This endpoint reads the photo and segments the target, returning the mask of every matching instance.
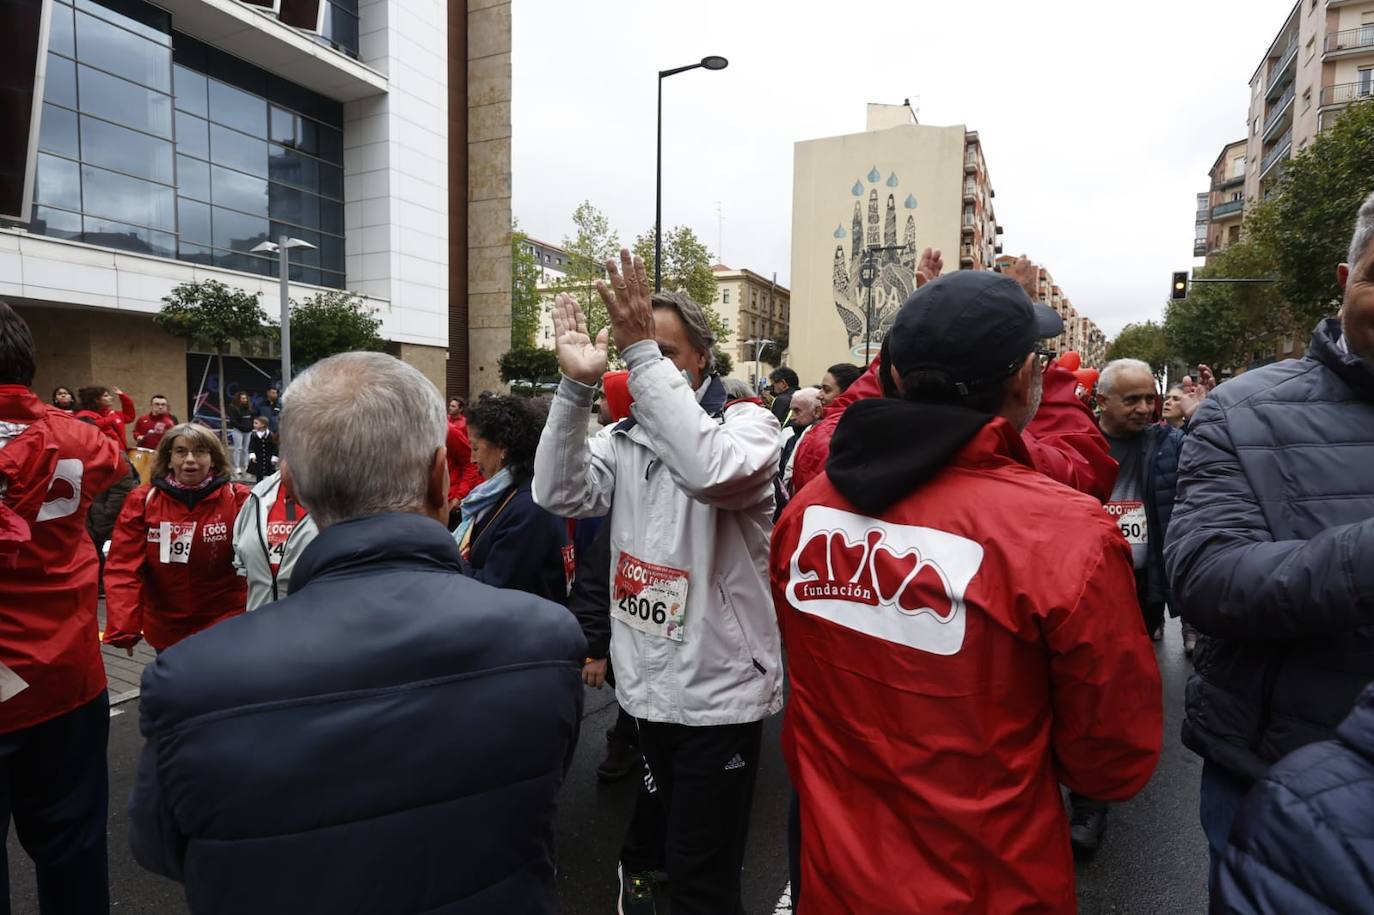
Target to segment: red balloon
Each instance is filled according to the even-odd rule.
[[[1090,368],[1081,368],[1073,372],[1073,373],[1079,384],[1090,390],[1094,390],[1099,378],[1099,373],[1096,369]]]
[[[1081,358],[1080,354],[1074,351],[1069,351],[1062,354],[1058,359],[1059,365],[1072,373],[1079,370],[1081,366]]]

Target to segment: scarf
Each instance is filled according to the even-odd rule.
[[[503,468],[497,474],[477,486],[461,501],[460,506],[462,519],[453,534],[462,556],[465,560],[470,552],[472,529],[476,522],[482,518],[515,483],[514,477],[508,468]]]
[[[216,478],[212,473],[207,475],[200,484],[192,485],[181,484],[175,477],[175,474],[169,472],[164,479],[165,483],[176,490],[193,492],[203,490],[214,482]]]

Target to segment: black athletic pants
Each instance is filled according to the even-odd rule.
[[[738,915],[743,912],[740,893],[742,867],[760,751],[762,722],[699,727],[660,723],[639,719],[639,744],[646,763],[645,783],[666,819],[666,866],[669,877],[673,915]],[[649,862],[654,849],[641,847],[646,835],[638,809],[621,853],[626,869],[638,869],[636,862]]]
[[[91,915],[108,912],[107,816],[108,804],[107,749],[109,726],[108,692],[102,692],[96,699],[62,716],[21,730],[0,735],[0,915],[10,913],[8,865],[5,842],[12,817],[18,839],[35,864],[39,905],[42,915]]]

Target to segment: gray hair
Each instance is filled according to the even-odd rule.
[[[657,292],[652,295],[651,303],[654,308],[670,308],[676,311],[683,321],[686,327],[689,343],[694,349],[706,351],[708,357],[705,374],[713,374],[716,370],[714,349],[715,337],[709,326],[702,307],[684,294],[676,292]]]
[[[1153,378],[1155,373],[1147,363],[1137,359],[1124,358],[1111,361],[1101,371],[1097,386],[1097,393],[1110,394],[1114,392],[1116,379],[1119,374],[1128,371],[1141,371]]]
[[[820,398],[820,392],[813,387],[807,387],[796,390],[793,394],[790,403],[791,408],[795,411],[799,408],[805,407],[810,408],[818,406]]]
[[[732,400],[740,400],[752,398],[758,395],[752,390],[748,382],[741,379],[727,377],[722,379],[723,387],[728,398]]]
[[[1347,258],[1347,264],[1353,269],[1374,240],[1374,193],[1370,193],[1360,208]]]
[[[282,461],[288,466],[297,497],[310,511],[320,529],[351,519],[380,513],[416,511],[424,505],[430,472],[436,451],[445,445],[447,428],[445,403],[434,385],[415,368],[386,353],[349,352],[323,359],[293,380],[283,396],[280,430]]]

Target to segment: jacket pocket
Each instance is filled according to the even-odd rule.
[[[716,588],[721,604],[733,621],[739,634],[740,644],[744,657],[748,660],[758,675],[765,676],[768,672],[765,666],[759,661],[733,602],[729,597],[723,585],[717,581]]]

